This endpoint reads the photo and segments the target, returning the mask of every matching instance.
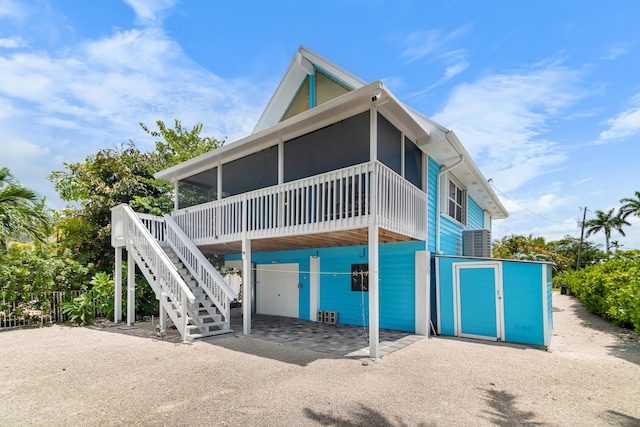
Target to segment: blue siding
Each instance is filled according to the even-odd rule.
[[[431,253],[436,251],[436,226],[437,204],[437,176],[440,170],[440,165],[435,160],[428,156],[427,192],[428,202],[428,249]]]
[[[542,268],[546,268],[546,264],[523,263],[503,261],[502,265],[503,275],[504,311],[505,341],[511,342],[544,345],[544,320],[543,303],[547,303],[542,298]]]
[[[467,218],[467,225],[466,229],[484,229],[484,210],[477,204],[473,198],[469,197],[468,196]]]
[[[303,284],[299,294],[299,319],[309,320],[310,288],[309,283],[309,257],[319,254],[320,259],[321,272],[320,281],[320,310],[338,311],[338,322],[361,326],[363,322],[363,310],[366,325],[368,322],[368,292],[351,292],[351,264],[368,263],[368,246],[310,249],[252,254],[252,262],[259,264],[271,264],[274,259],[281,263],[299,263],[299,283]],[[424,242],[409,242],[407,243],[387,244],[379,246],[380,264],[379,300],[380,328],[400,330],[413,332],[415,327],[415,252],[425,249]],[[241,258],[239,254],[226,256],[228,260]]]
[[[443,254],[450,255],[462,255],[462,233],[463,229],[461,225],[446,215],[441,215],[440,226],[440,249]]]

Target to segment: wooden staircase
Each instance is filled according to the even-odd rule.
[[[187,303],[187,319],[186,336],[182,338],[189,341],[233,333],[232,329],[228,328],[223,316],[204,290],[193,277],[189,271],[180,260],[177,254],[168,245],[161,245],[164,251],[175,266],[179,274],[195,296],[195,301]]]

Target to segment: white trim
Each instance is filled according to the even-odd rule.
[[[502,271],[502,262],[456,262],[452,263],[452,280],[454,295],[454,332],[456,336],[492,340],[504,340],[504,331],[505,327],[504,322],[504,301]],[[461,329],[460,290],[460,279],[459,281],[460,270],[466,268],[489,268],[494,269],[495,285],[494,283],[496,306],[496,337],[477,336],[463,333]]]
[[[542,271],[542,286],[543,320],[543,342],[544,346],[548,348],[550,344],[548,339],[549,329],[548,315],[549,315],[548,299],[547,272],[548,269],[546,264],[541,265]]]
[[[435,263],[436,285],[436,312],[437,328],[437,332],[440,336],[441,332],[441,316],[440,291],[440,287],[439,258],[435,258]],[[455,317],[454,320],[455,322]]]
[[[369,357],[377,361],[379,357],[378,349],[379,351],[379,228],[377,224],[370,225],[368,231],[369,289],[368,295],[369,307],[369,340],[370,348]]]
[[[309,280],[310,284],[310,320],[317,322],[318,320],[318,312],[320,305],[320,258],[317,256],[310,256],[310,276]]]
[[[420,335],[429,336],[430,329],[429,324],[430,315],[429,311],[430,305],[429,297],[430,293],[428,280],[428,274],[427,251],[416,251],[414,256],[415,262],[415,299],[414,303],[415,309],[415,323],[414,328],[415,334]]]

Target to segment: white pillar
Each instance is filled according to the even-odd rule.
[[[131,251],[128,251],[128,256],[127,265],[128,263],[127,286],[128,291],[127,294],[127,326],[133,326],[135,322],[135,261]]]
[[[320,258],[317,256],[311,256],[310,259],[310,321],[317,321],[319,320],[317,316],[318,315],[320,295]]]
[[[368,294],[369,300],[369,323],[370,357],[375,360],[378,360],[379,329],[379,249],[378,245],[379,241],[379,228],[376,224],[369,226],[368,242],[369,250],[369,290]]]
[[[242,241],[242,259],[243,263],[242,272],[243,279],[242,296],[243,322],[243,334],[248,336],[251,332],[252,299],[252,294],[253,286],[252,281],[253,275],[251,259],[251,241],[245,237]]]
[[[118,323],[122,322],[122,253],[123,247],[115,247],[115,257],[114,280],[114,323]]]
[[[167,298],[162,295],[161,294],[161,298],[159,301],[159,322],[160,328],[166,330],[167,326],[167,312],[163,304],[163,298]]]

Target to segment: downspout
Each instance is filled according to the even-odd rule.
[[[441,169],[437,176],[436,213],[436,231],[435,229],[436,237],[436,245],[435,249],[437,254],[442,254],[440,246],[441,239],[440,238],[440,231],[441,203],[442,196],[441,183],[441,178],[444,174],[458,166],[464,162],[464,157],[462,154],[458,153],[460,157],[456,162],[452,164]],[[445,135],[448,141],[450,131],[448,131]]]

